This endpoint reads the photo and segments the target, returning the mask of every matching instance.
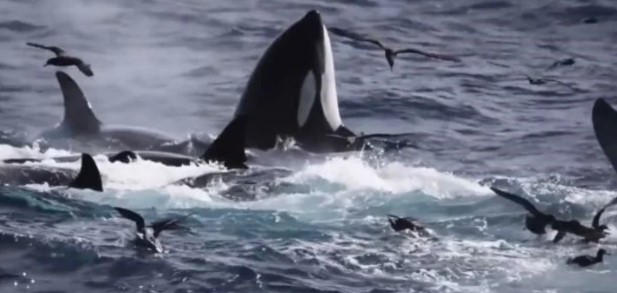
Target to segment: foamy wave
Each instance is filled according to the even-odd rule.
[[[308,166],[291,177],[290,181],[305,182],[317,179],[322,179],[332,183],[343,185],[348,191],[369,190],[398,194],[419,191],[437,198],[448,198],[465,195],[490,195],[490,190],[474,181],[446,173],[442,173],[432,168],[422,167],[413,167],[397,162],[388,163],[379,168],[373,167],[358,157],[353,156],[345,158],[337,157],[330,159],[323,163]]]

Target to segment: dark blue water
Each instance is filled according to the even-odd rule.
[[[611,255],[604,263],[585,270],[564,265],[569,256],[594,252],[600,247],[616,252],[617,240],[613,235],[598,245],[583,245],[569,236],[557,246],[522,229],[524,210],[492,194],[485,185],[491,184],[532,197],[542,209],[589,224],[595,210],[617,195],[615,175],[594,137],[590,120],[593,101],[601,96],[616,104],[617,2],[612,0],[548,1],[427,0],[341,1],[102,1],[1,0],[0,7],[0,120],[2,129],[34,134],[57,123],[62,117],[61,95],[51,67],[42,68],[47,54],[24,45],[28,40],[70,48],[92,64],[95,76],[88,79],[72,68],[66,71],[80,84],[100,119],[105,123],[143,126],[163,131],[181,140],[191,132],[215,136],[230,119],[250,73],[268,44],[283,30],[311,9],[319,9],[326,24],[371,34],[396,47],[410,46],[461,56],[463,63],[440,62],[402,54],[391,72],[380,50],[332,36],[341,116],[348,127],[358,132],[407,132],[417,147],[390,154],[344,154],[315,159],[262,154],[273,164],[293,171],[235,182],[214,182],[206,190],[166,185],[178,179],[215,170],[210,166],[174,168],[147,162],[132,165],[112,164],[97,156],[106,189],[103,194],[38,186],[0,188],[0,292],[614,292],[617,262]],[[118,217],[111,206],[123,206],[142,212],[149,221],[194,212],[187,222],[190,231],[164,232],[161,239],[168,252],[154,255],[142,253],[132,247],[133,224]],[[384,217],[387,212],[416,217],[430,228],[440,241],[420,240],[391,231]],[[554,84],[534,86],[521,79],[524,73],[536,76],[555,60],[574,56],[576,65],[552,71],[546,76],[569,83],[571,87]],[[0,146],[0,158],[28,156],[49,157],[71,151],[53,149],[41,154],[35,149]],[[256,201],[237,202],[226,199],[237,192],[255,195]],[[615,231],[615,211],[608,210],[603,219]],[[46,162],[41,164],[77,169],[79,164]],[[595,17],[599,23],[583,24],[581,19]]]

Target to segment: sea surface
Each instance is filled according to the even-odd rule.
[[[50,53],[24,45],[29,41],[61,46],[91,63],[95,76],[89,79],[74,68],[65,69],[82,87],[99,119],[107,124],[141,126],[161,131],[181,140],[194,133],[215,138],[231,118],[249,76],[263,52],[276,36],[311,9],[318,9],[326,24],[370,35],[396,48],[412,47],[460,56],[461,64],[401,54],[390,71],[380,49],[331,35],[341,115],[346,126],[359,133],[406,133],[414,147],[384,154],[372,152],[297,156],[257,153],[268,158],[268,165],[254,168],[284,167],[291,171],[234,182],[215,182],[202,190],[168,184],[179,179],[217,170],[217,166],[167,167],[155,163],[113,164],[96,155],[106,190],[104,194],[38,185],[0,187],[0,292],[447,292],[615,292],[617,256],[608,255],[604,263],[584,269],[565,265],[567,257],[595,253],[600,246],[617,255],[617,207],[602,217],[614,233],[599,244],[583,244],[570,235],[557,245],[550,243],[553,231],[541,238],[523,230],[524,209],[493,194],[487,186],[494,186],[529,197],[541,210],[589,224],[595,211],[617,195],[617,177],[596,141],[591,124],[591,108],[596,98],[602,97],[617,106],[617,0],[341,0],[261,0],[183,0],[0,0],[0,129],[33,135],[58,123],[63,116],[62,97],[52,67],[42,67]],[[131,208],[143,214],[148,221],[193,213],[185,223],[189,231],[165,231],[160,238],[167,252],[153,255],[133,248],[134,224],[118,216],[112,206]],[[390,230],[385,214],[415,217],[432,231],[438,242]],[[73,154],[72,150],[0,146],[0,159]],[[523,74],[556,79],[569,84],[530,85]],[[575,57],[575,65],[543,72],[554,60]],[[228,199],[236,192],[255,195],[256,200],[238,201]],[[48,160],[40,164],[78,169],[80,163],[57,163]],[[583,23],[585,18],[595,18],[596,23]]]

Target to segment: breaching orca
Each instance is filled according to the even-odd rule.
[[[248,115],[246,146],[250,148],[267,149],[273,148],[279,138],[292,137],[303,149],[314,152],[350,151],[350,144],[346,137],[356,136],[343,125],[339,112],[332,51],[328,31],[317,11],[311,10],[300,20],[295,23],[274,40],[264,53],[250,77],[245,90],[236,108],[235,116]]]
[[[61,71],[56,71],[56,77],[60,86],[64,101],[64,117],[61,123],[51,129],[43,131],[38,138],[43,138],[52,146],[68,142],[73,150],[80,151],[97,152],[103,150],[119,150],[128,149],[151,150],[160,150],[184,152],[185,143],[177,142],[172,138],[162,133],[137,127],[113,126],[106,125],[97,118],[83,92],[75,81],[67,74]],[[57,147],[67,147],[65,144]]]
[[[91,189],[97,191],[103,191],[101,176],[97,166],[92,157],[85,153],[81,155],[81,168],[77,175],[73,169],[57,168],[52,168],[44,166],[40,166],[17,164],[8,164],[0,165],[0,183],[10,185],[42,184],[46,183],[50,186],[64,186],[81,189]]]

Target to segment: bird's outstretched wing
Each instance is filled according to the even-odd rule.
[[[522,206],[532,214],[535,216],[543,217],[547,216],[546,215],[539,211],[532,203],[520,196],[500,190],[496,188],[492,187],[490,189],[498,195],[514,202]]]
[[[92,75],[93,77],[93,72],[91,69],[90,65],[83,62],[80,62],[76,65],[80,71],[87,76],[91,77]]]
[[[336,134],[325,134],[325,136],[347,141],[349,144],[353,144],[359,137],[355,136],[344,136]]]
[[[131,220],[135,222],[137,226],[137,230],[142,233],[145,231],[145,221],[142,216],[141,216],[135,212],[124,208],[118,207],[114,207],[114,209],[120,213],[124,218]]]
[[[387,48],[378,40],[361,35],[347,30],[335,27],[329,27],[328,30],[334,34],[339,36],[348,38],[353,40],[360,41],[368,42],[376,45],[380,47],[381,49],[386,50]]]
[[[155,238],[159,236],[160,233],[164,230],[177,230],[184,229],[186,228],[178,223],[182,221],[193,214],[192,213],[185,216],[180,217],[176,218],[165,219],[154,222],[151,226],[153,229],[153,234]]]
[[[540,80],[543,80],[547,82],[551,82],[555,83],[568,87],[572,89],[576,89],[571,85],[569,84],[555,79],[547,78],[543,78]]]
[[[614,198],[608,203],[603,207],[605,209],[616,204],[617,204],[617,197]]]
[[[500,67],[505,68],[510,68],[512,67],[506,64],[501,63],[492,61],[487,61],[487,63]]]
[[[608,208],[616,204],[617,204],[617,197],[615,197],[608,203],[599,210],[598,211],[594,216],[592,222],[592,227],[596,229],[600,227],[600,219],[604,211]]]
[[[365,139],[372,138],[391,138],[395,137],[408,136],[412,135],[412,133],[396,133],[392,134],[384,133],[374,133],[370,134],[363,134],[357,137]]]
[[[592,226],[594,229],[598,229],[600,226],[600,220],[601,216],[605,210],[606,208],[607,207],[602,207],[594,216],[592,222]]]
[[[30,42],[25,43],[29,46],[37,48],[44,49],[51,51],[58,56],[61,56],[65,54],[65,51],[62,49],[58,47],[54,46],[46,46],[41,44]]]
[[[404,53],[412,53],[422,55],[429,58],[442,60],[449,61],[458,62],[462,61],[457,57],[448,55],[429,52],[423,51],[418,49],[410,48],[406,48],[408,49],[403,49],[395,51],[394,54],[396,55]]]

